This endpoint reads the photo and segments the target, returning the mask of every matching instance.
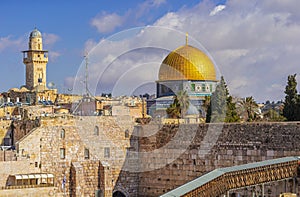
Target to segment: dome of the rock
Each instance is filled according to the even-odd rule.
[[[178,80],[187,80],[216,81],[216,73],[214,65],[210,58],[204,53],[200,50],[192,46],[188,45],[184,45],[176,49],[170,53],[168,55],[163,61],[160,67],[159,74],[159,81]]]

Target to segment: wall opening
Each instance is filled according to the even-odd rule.
[[[117,191],[113,193],[113,197],[126,197],[126,195],[119,191]]]

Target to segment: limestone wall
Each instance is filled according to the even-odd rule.
[[[281,157],[300,155],[300,122],[285,122],[283,123],[259,123],[237,124],[212,124],[190,125],[165,125],[157,132],[153,134],[153,129],[147,129],[148,126],[140,129],[140,134],[147,136],[150,131],[149,137],[140,138],[139,143],[139,158],[137,161],[140,167],[138,191],[138,196],[157,196],[166,192],[200,176],[213,169],[237,165]],[[137,187],[128,180],[127,190]],[[142,152],[154,153],[156,154],[140,154]],[[121,176],[118,181],[122,183]]]
[[[32,130],[18,142],[19,155],[25,155],[25,158],[20,156],[18,159],[28,160],[35,165],[38,164],[40,172],[54,174],[54,184],[57,188],[57,192],[64,192],[61,186],[64,175],[67,177],[66,188],[66,193],[69,194],[73,191],[87,195],[94,195],[96,190],[101,189],[105,196],[111,196],[115,187],[123,164],[126,157],[126,151],[130,144],[130,138],[133,128],[133,122],[129,116],[109,117],[85,117],[60,116],[56,117],[45,117],[41,119],[40,126]],[[100,174],[102,174],[102,182],[97,184],[91,179],[98,179]],[[64,158],[61,157],[61,149],[64,149]],[[75,175],[79,178],[72,177],[72,170]],[[101,167],[100,162],[105,164],[105,167]],[[95,162],[100,166],[95,168]],[[81,183],[84,179],[86,184]],[[75,189],[78,187],[82,188],[79,190]],[[88,157],[85,151],[88,150]],[[76,168],[74,166],[82,166]]]
[[[18,174],[39,173],[38,172],[40,171],[38,169],[34,167],[34,164],[32,164],[28,161],[24,160],[26,161],[12,161],[0,162],[0,186],[2,187],[6,186],[6,182],[9,176],[9,175]]]
[[[40,188],[30,188],[18,189],[14,189],[0,190],[0,196],[7,197],[21,197],[28,196],[33,197],[50,196],[63,197],[63,194],[60,194],[56,193],[57,188],[53,187],[42,187]]]
[[[10,126],[12,121],[10,120],[2,120],[1,118],[0,123],[0,144],[3,145],[4,145],[4,138],[9,135],[10,131]]]

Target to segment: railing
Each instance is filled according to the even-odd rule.
[[[299,161],[300,161],[298,157],[285,157],[287,158],[282,158],[237,166],[225,168],[217,169],[209,173],[177,188],[161,196],[163,197],[176,196],[180,196],[193,197],[200,196],[213,197],[222,195],[229,191],[241,188],[245,188],[250,186],[284,180],[291,179],[295,179],[298,175]]]

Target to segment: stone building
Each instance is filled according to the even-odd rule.
[[[46,84],[46,66],[48,62],[48,51],[44,50],[43,49],[42,36],[40,31],[39,31],[35,28],[30,34],[29,39],[28,50],[24,51],[22,51],[23,53],[23,62],[26,66],[26,83],[25,87],[29,90],[34,90],[32,89],[41,90],[45,90],[47,89]]]

